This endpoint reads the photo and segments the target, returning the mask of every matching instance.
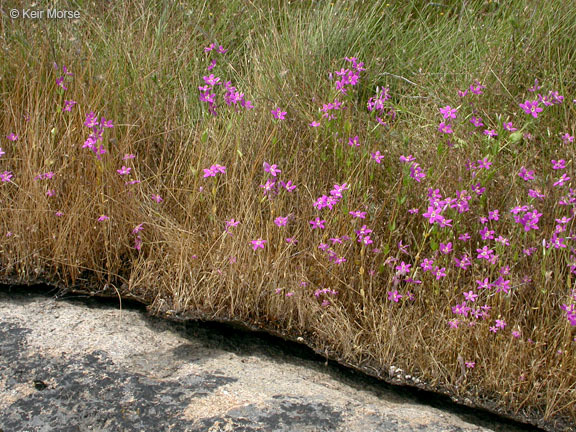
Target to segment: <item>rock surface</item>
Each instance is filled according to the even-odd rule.
[[[25,431],[267,431],[498,431],[515,432],[538,429],[512,423],[485,413],[455,406],[435,395],[391,386],[331,364],[327,364],[304,347],[264,335],[243,332],[220,325],[201,323],[174,323],[147,316],[143,308],[122,308],[90,298],[57,299],[52,296],[6,289],[0,292],[0,432]]]

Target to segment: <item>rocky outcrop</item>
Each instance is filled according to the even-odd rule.
[[[146,315],[144,308],[122,308],[92,299],[57,299],[52,296],[5,290],[0,293],[0,430],[5,431],[127,431],[131,430],[180,431],[452,431],[523,431],[536,429],[514,424],[488,414],[452,405],[436,395],[392,386],[324,361],[305,347],[265,335],[244,332],[221,325],[192,322],[175,323]]]

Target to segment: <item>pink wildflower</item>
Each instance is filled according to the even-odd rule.
[[[259,248],[264,249],[264,244],[268,241],[260,239],[259,239],[257,240],[252,240],[251,243],[253,247],[254,252],[255,251]]]

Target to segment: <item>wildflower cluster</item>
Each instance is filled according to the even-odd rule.
[[[201,102],[207,103],[209,112],[216,117],[218,107],[216,90],[219,85],[221,88],[222,98],[227,106],[233,106],[237,109],[238,106],[244,109],[249,110],[253,108],[252,102],[245,98],[245,94],[240,92],[230,81],[223,82],[221,78],[212,73],[203,77],[204,84],[198,87],[200,94],[199,98]],[[221,46],[218,47],[213,43],[204,49],[205,53],[214,51],[220,54],[224,54],[228,51]],[[207,68],[210,72],[217,64],[217,59],[211,59],[210,64]]]
[[[99,121],[94,111],[87,114],[84,125],[92,130],[89,136],[86,140],[82,148],[87,148],[95,153],[97,158],[100,160],[102,155],[108,153],[102,142],[104,129],[109,128],[113,128],[113,124],[111,120],[106,120],[103,116]],[[101,145],[98,145],[99,141]]]
[[[350,87],[357,85],[360,77],[360,72],[366,70],[363,62],[358,62],[358,59],[354,57],[347,58],[346,56],[345,60],[353,65],[349,68],[343,68],[333,73],[338,77],[335,81],[336,90],[343,94],[347,94]]]
[[[387,101],[391,98],[390,93],[390,89],[387,87],[383,87],[385,88],[378,89],[376,94],[369,99],[367,103],[367,108],[369,112],[375,114],[376,122],[385,126],[389,124],[383,118],[388,117],[392,120],[396,119],[396,112],[393,107],[389,107]]]

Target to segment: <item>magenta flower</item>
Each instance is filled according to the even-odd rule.
[[[413,179],[419,182],[423,179],[426,178],[426,174],[422,169],[418,163],[412,163],[410,167],[410,171],[409,176]]]
[[[444,267],[440,268],[439,266],[435,266],[433,270],[431,271],[432,273],[436,278],[438,280],[443,279],[441,278],[446,277],[446,268]]]
[[[253,247],[254,252],[255,251],[259,248],[264,249],[264,244],[268,241],[260,239],[259,239],[257,240],[252,240],[251,243]]]
[[[151,197],[155,202],[160,203],[164,200],[163,199],[160,195],[156,194],[152,194]]]
[[[136,235],[137,234],[143,230],[143,223],[142,223],[138,225],[132,230],[132,234]]]
[[[449,124],[444,123],[446,122],[442,122],[439,124],[438,131],[439,131],[446,134],[451,134],[453,133],[452,126]]]
[[[359,139],[359,137],[358,136],[354,136],[356,137],[349,138],[348,145],[358,147],[360,146]]]
[[[475,362],[471,361],[466,361],[465,364],[467,368],[474,368],[475,366]]]
[[[471,267],[472,263],[469,257],[465,254],[460,258],[461,259],[455,257],[454,260],[456,267],[458,267],[464,270],[466,270],[470,265]]]
[[[126,160],[133,159],[136,157],[134,154],[125,154],[123,158],[122,159],[122,160]]]
[[[290,192],[296,188],[296,185],[293,184],[291,180],[290,179],[287,183],[281,182],[281,186],[283,186],[286,190]]]
[[[411,268],[411,264],[408,264],[403,261],[399,264],[401,265],[396,266],[395,269],[400,275],[408,274],[409,273]]]
[[[10,133],[7,137],[8,140],[13,141],[17,141],[19,137],[13,133]]]
[[[428,271],[432,271],[434,262],[434,260],[432,259],[425,258],[421,264],[420,265],[424,272]]]
[[[280,217],[275,218],[274,223],[279,227],[286,226],[288,221],[288,217],[286,216],[287,217],[278,216]]]
[[[316,219],[308,222],[312,225],[312,229],[318,229],[316,228],[323,229],[325,228],[324,223],[327,221],[323,220],[322,220],[318,217],[316,217]]]
[[[365,236],[373,232],[372,230],[367,227],[367,225],[364,225],[358,230],[354,232],[360,237]]]
[[[493,255],[493,250],[488,247],[489,246],[485,246],[482,248],[477,250],[478,256],[477,254],[477,259],[483,259],[490,260]]]
[[[534,179],[535,177],[534,171],[530,171],[528,170],[523,166],[522,166],[518,175],[519,176],[526,181],[529,181]]]
[[[271,111],[271,112],[274,118],[278,119],[279,120],[284,120],[287,113],[288,112],[284,112],[279,108],[277,108]]]
[[[481,236],[483,240],[485,240],[490,239],[490,240],[494,239],[495,230],[489,230],[488,227],[484,227],[483,229],[479,231],[479,233]]]
[[[211,168],[216,173],[220,173],[225,174],[226,172],[226,167],[218,164],[214,164]]]
[[[365,219],[367,212],[357,211],[350,211],[349,214],[356,218]]]
[[[213,168],[206,168],[208,169],[203,169],[204,173],[204,178],[211,177],[213,177],[217,174],[211,169]]]
[[[260,185],[260,188],[263,188],[265,194],[270,192],[274,190],[273,189],[275,185],[275,181],[269,180],[268,179],[264,185]]]
[[[339,198],[332,196],[322,195],[321,197],[317,198],[313,205],[316,209],[320,210],[327,207],[328,207],[331,211],[334,206],[339,200]]]
[[[495,129],[487,129],[483,131],[484,134],[490,137],[496,137],[498,134]]]
[[[57,86],[61,87],[63,90],[67,90],[68,89],[65,85],[64,82],[65,78],[64,76],[56,78],[56,82]]]
[[[203,169],[204,173],[204,178],[217,176],[215,175],[219,173],[220,173],[224,174],[226,171],[226,167],[218,164],[215,164],[210,167],[211,168]]]
[[[573,143],[575,139],[575,137],[570,135],[567,133],[562,136],[563,142],[563,143],[567,145],[568,144]]]
[[[441,208],[434,206],[429,206],[427,210],[427,212],[423,213],[422,216],[428,219],[430,224],[441,221],[445,218],[441,215],[442,208]]]
[[[61,211],[58,211],[54,214],[58,217],[60,217],[64,215],[65,214]]]
[[[375,160],[376,162],[376,163],[380,164],[382,159],[384,158],[384,155],[381,154],[380,151],[376,151],[375,153],[371,153],[371,159]]]
[[[89,112],[86,116],[86,121],[85,119],[84,125],[89,128],[97,127],[99,124],[97,115],[93,112]]]
[[[387,292],[388,296],[388,299],[393,301],[397,304],[402,297],[401,293],[400,295],[397,290],[393,290],[395,291],[389,291]]]
[[[72,100],[65,100],[64,103],[63,112],[66,111],[71,112],[72,107],[76,104],[76,102]]]
[[[553,184],[553,186],[563,186],[565,182],[570,181],[571,178],[565,174],[563,174],[560,179]]]
[[[347,183],[343,183],[342,185],[335,184],[334,187],[330,192],[331,195],[337,197],[337,198],[341,198],[342,196],[342,192],[343,192],[349,189],[350,187]]]
[[[281,173],[281,170],[279,170],[276,164],[272,165],[271,165],[266,162],[263,163],[264,171],[269,173],[274,177],[276,177],[278,173]]]
[[[475,301],[478,296],[474,292],[470,290],[470,291],[462,293],[467,301],[475,302]]]
[[[201,89],[201,93],[198,99],[202,102],[207,102],[210,106],[210,112],[216,116],[216,112],[214,108],[215,101],[216,95],[215,93],[211,93],[208,91],[206,91],[210,88],[205,86],[203,87],[199,87],[200,91]],[[207,90],[203,91],[203,89],[207,89]]]
[[[343,257],[339,257],[334,260],[334,262],[335,264],[340,265],[347,261],[346,258]]]
[[[5,154],[7,154],[2,150],[4,149],[0,148],[0,157],[4,155]]]
[[[123,167],[116,172],[120,175],[126,175],[130,173],[131,169],[130,167],[122,166]]]
[[[459,315],[468,316],[469,312],[470,312],[471,308],[467,306],[466,301],[465,301],[461,303],[463,304],[456,304],[458,305],[452,307],[452,312],[455,314]]]
[[[559,219],[555,219],[555,221],[559,224],[566,224],[573,219],[565,216],[563,216],[563,217]]]
[[[507,324],[506,323],[504,320],[496,319],[495,321],[496,327],[503,329],[505,328]]]
[[[445,244],[444,243],[440,243],[439,250],[442,254],[448,254],[452,252],[452,242],[449,242]]]
[[[12,172],[8,171],[4,171],[4,172],[0,174],[0,180],[3,182],[8,182],[12,179],[13,175]]]
[[[483,123],[481,118],[479,117],[472,117],[470,120],[471,123],[476,127],[480,127],[484,126],[484,123]]]
[[[504,122],[503,125],[504,129],[510,132],[514,132],[517,131],[517,128],[514,127],[512,122]]]
[[[231,220],[225,221],[226,223],[226,228],[233,227],[237,226],[240,222],[235,220],[233,217]]]
[[[476,80],[469,88],[470,92],[474,94],[479,95],[483,94],[483,92],[482,90],[486,88],[486,86],[481,84],[480,82]]]
[[[551,238],[547,245],[548,248],[553,247],[556,249],[565,248],[568,246],[564,243],[565,239],[566,238],[560,237],[558,237],[556,233],[554,233]]]
[[[552,167],[554,170],[565,169],[566,167],[566,161],[563,159],[559,159],[561,160],[551,160],[552,166]]]
[[[214,74],[210,74],[209,76],[204,76],[203,79],[206,83],[206,84],[210,86],[219,85],[220,79],[220,78],[215,76]]]
[[[537,100],[535,101],[526,100],[524,104],[519,104],[520,107],[524,110],[526,114],[532,115],[535,118],[537,118],[539,113],[543,111],[543,108],[540,108],[538,105],[539,102]]]
[[[455,119],[457,110],[456,108],[452,108],[449,106],[445,106],[447,107],[441,108],[439,110],[442,115],[443,115],[444,119]]]
[[[492,162],[490,162],[488,157],[486,157],[481,160],[478,160],[477,162],[478,164],[477,168],[480,169],[484,169],[489,170],[491,165],[492,165]]]
[[[541,89],[542,88],[539,84],[539,81],[536,77],[534,85],[535,86],[528,88],[529,93],[530,92],[535,92]]]
[[[142,246],[142,239],[140,235],[137,235],[135,238],[134,245],[134,249],[140,251]]]
[[[360,237],[357,241],[363,244],[366,245],[372,244],[373,242],[370,237],[369,235],[365,235],[367,236]]]
[[[319,127],[320,125],[320,123],[316,121],[311,121],[313,122],[309,123],[309,126],[312,127]]]
[[[101,215],[97,220],[100,222],[106,221],[110,219],[109,216],[105,215]]]
[[[401,155],[400,157],[400,161],[405,163],[412,162],[416,160],[412,155],[408,155],[408,156]]]

